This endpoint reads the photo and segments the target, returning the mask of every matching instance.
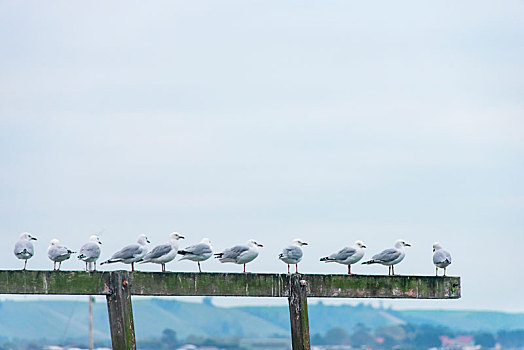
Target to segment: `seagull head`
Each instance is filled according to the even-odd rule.
[[[405,242],[404,240],[400,239],[396,241],[395,246],[397,248],[405,247],[407,246],[411,246],[411,244]]]
[[[101,245],[102,243],[97,235],[92,235],[91,237],[90,235],[89,241],[91,241],[97,243]]]
[[[181,233],[175,232],[171,232],[169,236],[170,240],[175,240],[184,239],[185,237],[180,234]]]
[[[358,248],[363,248],[365,249],[366,247],[362,241],[358,240],[356,242],[355,240],[354,246]]]
[[[435,252],[437,250],[442,249],[442,247],[440,243],[439,242],[435,242],[432,247],[433,247],[433,252]]]
[[[57,245],[59,244],[59,240],[55,238],[56,239],[52,239],[50,242],[50,245]]]
[[[203,238],[201,241],[201,243],[205,243],[211,245],[211,242],[209,238]]]
[[[308,243],[307,243],[301,239],[299,238],[297,238],[292,241],[293,246],[294,245],[301,246],[308,245]]]
[[[140,234],[138,237],[137,242],[141,245],[145,245],[149,243],[150,243],[150,242],[145,234]]]
[[[27,232],[25,232],[20,235],[20,239],[29,240],[27,241],[33,240],[37,240],[37,238],[33,236],[29,233]]]
[[[249,239],[251,240],[247,240],[249,241],[247,242],[249,246],[263,247],[264,246],[253,239]]]

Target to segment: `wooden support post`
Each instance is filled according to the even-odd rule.
[[[112,349],[119,350],[136,349],[136,345],[133,318],[131,296],[131,286],[128,271],[116,271],[111,273],[109,282],[111,293],[106,296],[108,308],[110,326],[112,342]]]
[[[290,275],[289,284],[289,296],[288,298],[290,315],[292,346],[292,350],[309,350],[310,346],[309,325],[308,320],[307,297],[308,288],[307,281],[303,279],[301,275],[297,274]]]

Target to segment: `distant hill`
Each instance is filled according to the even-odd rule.
[[[184,338],[190,335],[209,336],[232,336],[236,335],[246,337],[289,336],[289,315],[287,307],[236,307],[230,308],[216,307],[210,303],[191,303],[162,298],[144,299],[135,298],[133,304],[137,339],[161,336],[163,329],[170,328],[176,331],[179,338]],[[442,325],[467,331],[482,330],[495,332],[501,329],[524,329],[524,313],[513,314],[509,313],[477,311],[413,310],[406,311],[374,308],[368,305],[351,306],[347,305],[335,306],[318,303],[309,307],[311,334],[324,333],[331,328],[340,327],[350,333],[358,322],[374,327],[408,323]],[[0,302],[0,338],[38,339],[43,338],[59,340],[86,338],[88,326],[87,302],[73,301],[9,301]],[[95,336],[98,341],[109,340],[109,329],[106,303],[94,303],[94,314]]]

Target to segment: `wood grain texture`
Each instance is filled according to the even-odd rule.
[[[292,275],[263,273],[181,273],[141,272],[129,272],[132,295],[156,296],[228,296],[251,297],[288,297],[290,293],[290,284]],[[460,277],[359,275],[345,275],[300,274],[300,278],[308,282],[308,297],[363,298],[444,299],[460,299],[461,292]],[[75,295],[106,295],[111,294],[109,283],[111,275],[122,271],[101,272],[67,271],[17,271],[0,270],[0,294],[52,294]]]

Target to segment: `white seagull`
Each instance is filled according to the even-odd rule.
[[[215,254],[215,258],[218,258],[221,263],[225,263],[229,262],[241,265],[243,265],[243,272],[246,273],[246,264],[254,260],[259,254],[258,248],[264,245],[257,243],[255,240],[251,239],[244,245],[238,245],[231,248],[225,249],[223,252]]]
[[[59,263],[58,268],[59,271],[61,266],[61,262],[62,262],[69,259],[71,255],[72,254],[76,252],[70,250],[64,246],[60,244],[59,240],[55,238],[50,241],[50,245],[48,248],[48,258],[54,262],[54,270],[56,270],[56,263],[58,262]]]
[[[301,247],[309,244],[298,238],[292,241],[291,245],[283,249],[281,254],[279,254],[279,259],[286,263],[288,268],[288,275],[290,272],[290,264],[295,264],[296,268],[296,273],[298,273],[298,263],[301,261],[303,254]]]
[[[113,263],[120,262],[127,264],[131,264],[131,271],[134,271],[134,263],[141,260],[146,255],[148,250],[147,245],[150,242],[145,234],[138,235],[137,243],[128,245],[124,247],[120,250],[113,254],[111,258],[101,263],[100,265]]]
[[[321,258],[320,261],[331,262],[336,262],[342,264],[348,265],[348,274],[351,274],[351,265],[356,263],[361,260],[364,255],[365,249],[366,247],[362,241],[357,240],[352,247],[346,247],[342,249],[336,253],[334,253],[329,256]]]
[[[201,242],[195,245],[189,246],[182,250],[178,250],[178,254],[182,255],[181,260],[185,260],[185,259],[197,262],[199,270],[199,272],[203,272],[201,270],[200,262],[209,259],[212,255],[212,250],[211,241],[207,238],[203,238]]]
[[[25,260],[23,270],[27,269],[26,268],[27,260],[31,258],[34,254],[34,247],[31,241],[38,239],[27,232],[23,232],[20,236],[19,240],[15,244],[14,251],[14,255],[19,259]]]
[[[83,245],[80,249],[78,259],[84,261],[86,264],[86,272],[92,270],[92,264],[94,264],[94,271],[96,271],[96,262],[100,255],[101,251],[100,247],[99,247],[102,243],[97,235],[91,235],[88,242]]]
[[[437,242],[433,244],[433,262],[436,267],[436,276],[438,276],[438,268],[443,268],[444,272],[443,276],[446,276],[446,268],[450,265],[452,260],[451,258],[451,254],[447,251],[443,249],[440,243]]]
[[[161,264],[162,273],[166,271],[165,266],[168,262],[174,260],[178,252],[179,243],[178,240],[184,238],[180,233],[176,232],[169,233],[169,242],[165,244],[159,245],[155,247],[148,253],[144,257],[139,263],[152,263]]]
[[[405,252],[404,247],[411,245],[403,240],[397,240],[393,248],[387,249],[373,256],[371,260],[361,263],[364,264],[370,264],[379,263],[388,266],[389,270],[388,271],[388,275],[394,275],[394,265],[399,263],[403,260],[405,256]]]

